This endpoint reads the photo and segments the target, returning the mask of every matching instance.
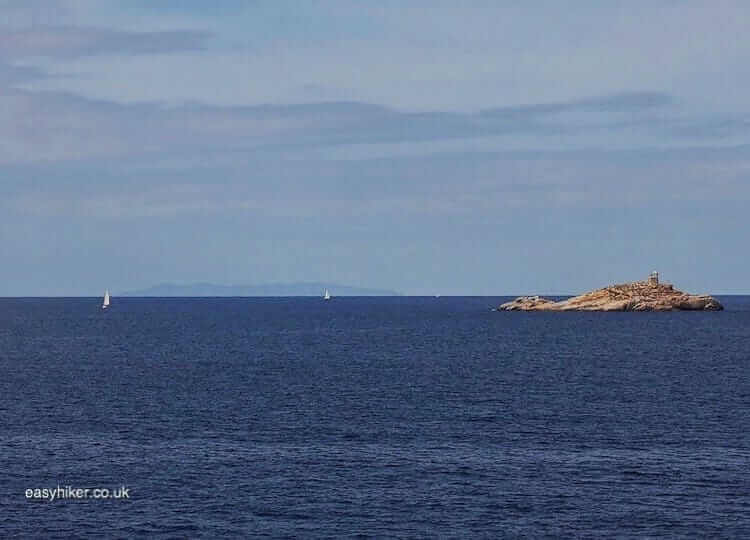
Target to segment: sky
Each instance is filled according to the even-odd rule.
[[[0,296],[85,296],[143,288],[162,282],[238,284],[319,281],[393,290],[415,295],[575,294],[611,283],[643,279],[652,269],[684,291],[718,294],[750,294],[750,213],[750,8],[745,1],[438,1],[93,0],[0,0]]]

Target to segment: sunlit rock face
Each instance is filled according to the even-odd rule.
[[[723,306],[713,297],[706,295],[693,295],[674,289],[672,285],[656,283],[652,281],[640,281],[609,286],[562,301],[557,302],[537,296],[523,296],[499,306],[498,310],[511,311],[655,311],[698,310],[715,311],[722,310]]]

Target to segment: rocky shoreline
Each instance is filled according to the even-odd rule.
[[[722,303],[708,295],[693,295],[677,290],[670,284],[663,284],[650,280],[612,285],[558,302],[537,296],[522,296],[501,305],[497,310],[508,311],[666,311],[689,310],[718,311],[723,309]]]

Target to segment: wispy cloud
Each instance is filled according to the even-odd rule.
[[[207,32],[188,30],[178,30],[155,32],[133,32],[110,29],[73,27],[37,26],[20,30],[6,30],[0,34],[0,58],[11,59],[22,59],[33,57],[70,58],[118,54],[129,55],[168,53],[182,51],[191,51],[203,49],[209,36]]]
[[[667,106],[676,102],[673,96],[657,92],[630,92],[598,97],[593,97],[556,103],[547,103],[507,107],[484,110],[481,114],[487,116],[512,118],[517,117],[538,117],[567,112],[638,112]]]
[[[0,61],[0,91],[5,87],[9,87],[24,82],[46,78],[48,75],[45,70],[29,66],[21,66],[4,63]]]
[[[253,215],[296,220],[335,216],[337,220],[370,218],[391,220],[435,216],[463,220],[524,210],[542,218],[547,212],[562,210],[577,213],[595,209],[650,208],[659,213],[671,208],[750,202],[750,188],[745,180],[750,169],[746,146],[729,149],[691,148],[667,151],[614,151],[610,150],[464,153],[350,161],[334,161],[312,158],[290,159],[282,153],[260,153],[221,163],[202,163],[200,156],[172,167],[135,165],[128,159],[83,162],[61,169],[54,166],[0,166],[0,175],[18,180],[3,185],[1,206],[5,215],[72,217],[125,221],[134,219]]]
[[[385,144],[498,137],[524,134],[530,137],[531,147],[548,137],[557,137],[557,145],[566,146],[559,138],[604,129],[614,130],[648,122],[638,114],[672,104],[672,99],[667,95],[640,93],[569,102],[490,110],[477,113],[428,112],[424,113],[403,112],[379,106],[359,103],[334,103],[232,107],[197,105],[120,104],[83,98],[68,94],[14,89],[1,93],[0,126],[0,162],[26,162],[129,155],[152,155],[158,152],[201,151],[205,152],[268,148],[294,153],[306,148],[347,145]],[[578,118],[559,117],[566,112],[577,112],[586,116]],[[627,118],[611,115],[626,112]]]

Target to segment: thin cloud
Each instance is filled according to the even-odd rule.
[[[90,56],[116,55],[140,55],[203,50],[210,36],[207,32],[191,30],[180,30],[139,32],[125,31],[106,28],[86,28],[71,26],[36,26],[29,28],[14,30],[6,30],[0,34],[0,58],[17,59],[40,57],[67,59]]]
[[[0,163],[74,160],[107,157],[140,156],[147,160],[170,153],[204,153],[263,150],[284,153],[287,157],[317,149],[329,148],[328,154],[333,158],[343,149],[358,147],[376,155],[381,151],[398,153],[412,146],[441,143],[434,151],[441,153],[485,141],[484,146],[517,148],[520,140],[528,149],[590,147],[606,149],[655,145],[662,148],[684,143],[685,137],[672,132],[685,124],[684,117],[670,117],[675,99],[665,94],[642,92],[595,97],[573,101],[496,109],[477,113],[433,112],[405,112],[365,103],[347,102],[226,107],[190,104],[170,106],[154,103],[122,104],[101,100],[93,100],[66,93],[5,89],[0,95]],[[38,72],[20,70],[11,77],[32,76]]]
[[[661,108],[674,104],[676,100],[668,94],[656,92],[630,92],[582,99],[556,103],[547,103],[488,109],[481,111],[481,115],[487,117],[523,118],[540,117],[567,112],[637,112]]]
[[[0,92],[3,87],[8,87],[24,82],[46,78],[48,75],[44,70],[30,66],[19,66],[0,62]]]

